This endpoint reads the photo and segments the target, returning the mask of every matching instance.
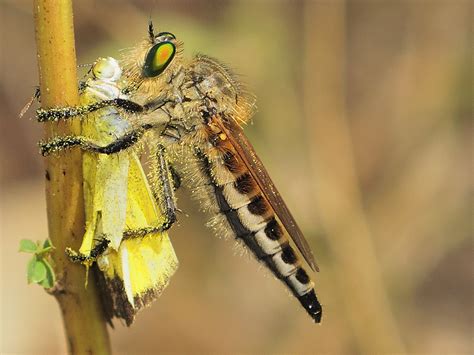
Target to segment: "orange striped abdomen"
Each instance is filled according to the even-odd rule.
[[[303,262],[301,257],[290,244],[288,236],[271,206],[249,170],[235,149],[222,132],[216,131],[208,126],[205,129],[208,140],[208,144],[195,152],[198,160],[204,180],[208,181],[209,193],[197,197],[211,199],[205,203],[208,210],[215,215],[215,219],[220,220],[223,228],[228,229],[227,234],[232,234],[236,238],[242,240],[255,256],[271,270],[273,274],[285,283],[316,322],[320,322],[321,308],[314,291],[314,284],[306,271],[302,266]]]

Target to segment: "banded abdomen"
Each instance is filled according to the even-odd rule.
[[[221,233],[229,234],[242,241],[250,249],[257,259],[264,263],[272,272],[275,276],[284,282],[314,320],[320,322],[322,310],[314,290],[314,284],[303,266],[304,262],[300,255],[290,243],[289,236],[282,226],[278,217],[252,174],[225,133],[221,131],[212,122],[201,129],[203,143],[193,149],[199,172],[194,172],[200,176],[194,178],[193,190],[197,198],[201,200],[205,208],[214,215],[211,224]]]

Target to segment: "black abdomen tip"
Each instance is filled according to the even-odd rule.
[[[304,307],[309,315],[313,318],[316,323],[320,323],[321,322],[322,312],[322,307],[318,300],[314,291],[314,289],[311,290],[311,291],[299,297],[298,298],[303,307]]]

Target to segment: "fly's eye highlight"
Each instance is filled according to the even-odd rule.
[[[162,73],[170,63],[174,57],[176,52],[176,48],[174,44],[170,41],[166,41],[157,44],[152,47],[148,53],[145,60],[145,64],[143,69],[143,73],[145,77],[154,77]]]

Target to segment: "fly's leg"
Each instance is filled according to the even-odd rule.
[[[166,219],[163,225],[164,230],[169,229],[177,220],[176,214],[177,210],[176,201],[174,190],[178,187],[174,184],[177,176],[176,171],[173,176],[173,170],[166,157],[166,149],[161,145],[159,145],[156,154],[156,160],[155,183],[154,196],[160,207]]]
[[[45,142],[40,142],[40,151],[43,156],[47,156],[55,152],[75,147],[79,147],[86,151],[104,154],[114,154],[128,148],[138,142],[146,131],[161,125],[162,123],[158,122],[155,124],[144,124],[137,128],[128,132],[111,143],[105,146],[100,146],[81,136],[69,136],[57,137]],[[163,98],[152,102],[146,106],[142,106],[132,101],[118,98],[117,99],[100,101],[89,105],[47,109],[49,110],[41,109],[37,110],[37,118],[39,122],[65,120],[88,114],[102,108],[113,106],[122,108],[126,111],[134,113],[146,113],[155,111],[162,107],[167,101]]]
[[[89,114],[100,109],[108,107],[114,107],[129,113],[137,113],[146,114],[157,110],[170,101],[164,97],[158,97],[158,98],[149,102],[144,106],[141,105],[131,100],[119,98],[99,101],[91,104],[75,106],[44,109],[39,109],[36,111],[37,115],[37,122],[48,122],[53,121],[66,120]]]
[[[53,153],[68,149],[75,147],[80,147],[82,150],[90,152],[110,155],[117,153],[130,147],[137,143],[142,138],[146,131],[152,129],[154,126],[150,124],[145,124],[140,127],[126,133],[108,145],[101,146],[94,143],[82,136],[69,136],[57,137],[45,142],[40,142],[40,151],[43,156],[47,156]]]
[[[104,235],[102,235],[98,242],[91,250],[89,255],[87,255],[77,252],[70,248],[66,248],[66,254],[72,262],[85,264],[90,265],[100,256],[107,250],[110,240]]]
[[[66,254],[71,262],[84,264],[85,265],[90,265],[98,259],[107,249],[110,242],[106,235],[101,235],[101,236],[95,246],[93,247],[88,255],[75,251],[71,248],[66,248]],[[171,227],[173,223],[170,218],[166,214],[166,219],[161,225],[157,226],[151,226],[135,229],[128,229],[123,232],[123,239],[142,238],[155,233],[159,233],[167,230]]]
[[[168,223],[165,221],[162,225],[158,226],[150,226],[141,228],[133,229],[128,229],[124,231],[123,235],[123,239],[143,238],[151,234],[158,233],[162,232],[168,229],[169,229]]]
[[[36,101],[40,101],[40,89],[41,88],[37,87],[34,94],[31,98],[25,105],[20,112],[18,116],[20,118],[22,118],[26,113],[34,102]]]
[[[129,238],[144,237],[149,234],[166,231],[177,221],[176,213],[178,209],[176,205],[174,191],[180,187],[181,179],[175,170],[169,163],[166,157],[166,151],[163,146],[159,145],[156,155],[156,160],[155,183],[154,196],[156,201],[158,201],[161,211],[165,217],[165,221],[159,226],[153,226],[132,230],[126,230],[124,233],[124,238]]]
[[[173,184],[174,190],[177,190],[181,185],[181,177],[176,171],[172,165],[169,165],[169,169],[173,180]]]
[[[141,113],[146,109],[139,104],[127,99],[115,98],[115,99],[99,101],[88,105],[65,107],[46,109],[40,109],[36,110],[38,122],[42,122],[66,120],[85,115],[106,107],[115,107],[131,113]]]
[[[75,251],[71,248],[66,248],[66,254],[71,262],[84,264],[85,265],[90,265],[98,259],[107,249],[110,243],[110,241],[105,234],[101,236],[95,246],[93,247],[88,255]],[[123,232],[123,239],[142,238],[147,236],[151,234],[158,233],[168,230],[172,225],[176,219],[175,217],[171,217],[166,213],[166,219],[161,225],[157,226],[151,226],[135,229],[128,229]]]
[[[67,247],[65,251],[70,261],[74,263],[80,263],[86,265],[90,265],[98,259],[107,249],[110,242],[106,235],[101,235],[101,236],[95,246],[93,247],[88,255],[75,251],[71,248]],[[165,231],[170,228],[172,224],[167,216],[166,220],[159,226],[151,226],[142,228],[134,229],[128,229],[123,232],[123,239],[142,238],[148,235]]]

